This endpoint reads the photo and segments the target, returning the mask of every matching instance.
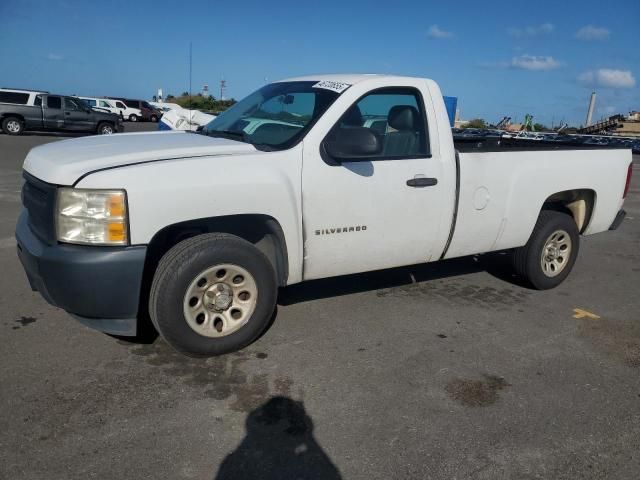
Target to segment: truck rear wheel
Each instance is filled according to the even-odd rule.
[[[24,124],[19,118],[13,117],[6,117],[2,122],[2,129],[6,134],[11,135],[19,135],[23,132],[24,128]]]
[[[151,287],[149,306],[150,316],[156,328],[165,340],[177,350],[191,356],[215,356],[238,350],[253,342],[268,326],[275,307],[277,296],[277,285],[275,272],[268,258],[252,244],[236,236],[225,234],[203,234],[180,242],[165,254],[158,265]]]
[[[566,279],[572,269],[577,257],[579,248],[579,233],[575,222],[571,216],[565,213],[551,210],[543,210],[540,214],[530,238],[526,245],[515,250],[513,259],[516,273],[528,281],[531,286],[539,290],[544,290],[556,287]]]

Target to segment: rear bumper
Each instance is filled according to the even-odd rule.
[[[621,224],[626,216],[626,211],[622,209],[621,208],[617,214],[613,222],[609,228],[609,230],[616,230]]]
[[[137,329],[137,315],[146,250],[146,246],[118,247],[98,247],[62,244],[48,245],[33,233],[27,223],[28,215],[24,210],[19,218],[16,228],[16,235],[18,254],[32,289],[39,292],[47,302],[66,311],[88,326],[107,333],[128,336],[135,336]]]

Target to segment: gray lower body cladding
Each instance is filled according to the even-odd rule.
[[[120,335],[135,335],[143,271],[147,246],[111,247],[87,246],[60,244],[49,245],[41,240],[31,229],[28,223],[28,213],[24,210],[19,218],[16,228],[18,255],[33,290],[39,292],[47,302],[66,311],[86,325],[108,333]]]

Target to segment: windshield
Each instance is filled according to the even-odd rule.
[[[297,81],[276,83],[264,86],[221,114],[204,127],[203,133],[210,136],[220,136],[242,141],[272,150],[279,150],[289,148],[299,141],[306,132],[336,99],[340,94],[324,88],[313,87],[319,82],[311,81]]]

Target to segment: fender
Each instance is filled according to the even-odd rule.
[[[157,234],[168,226],[205,219],[250,215],[265,216],[276,222],[284,239],[288,267],[287,284],[300,282],[302,277],[302,221],[300,203],[301,145],[286,151],[274,152],[259,152],[243,155],[197,157],[166,160],[152,164],[127,165],[91,173],[76,184],[77,188],[119,188],[127,190],[131,244],[149,245]]]

